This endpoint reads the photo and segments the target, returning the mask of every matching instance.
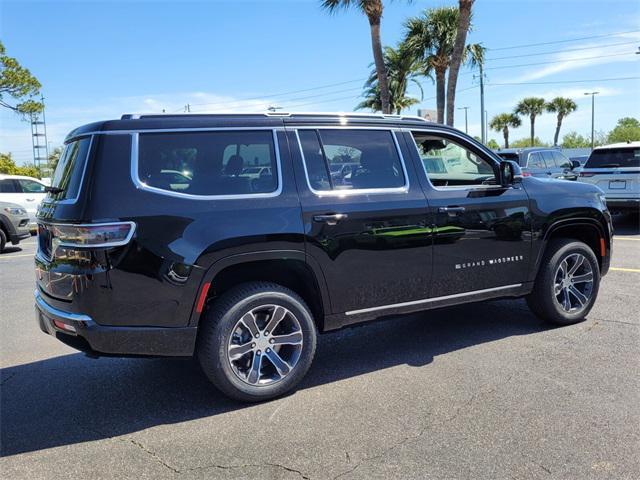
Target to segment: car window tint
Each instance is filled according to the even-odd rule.
[[[566,169],[567,168],[571,168],[571,163],[568,158],[558,151],[553,151],[552,154],[555,164],[557,167]]]
[[[636,168],[640,167],[640,148],[606,148],[604,149],[597,149],[592,152],[585,165],[585,168],[612,168],[631,167]]]
[[[5,180],[0,180],[0,193],[15,193],[17,192],[16,187],[16,185],[12,179],[3,179]]]
[[[526,167],[530,169],[537,168],[543,169],[547,167],[546,166],[544,160],[543,160],[541,155],[538,151],[533,153],[529,154],[528,162]]]
[[[550,169],[555,167],[554,157],[553,154],[555,152],[547,151],[541,151],[540,154],[544,160],[545,164],[546,164],[546,168]]]
[[[162,133],[147,133],[139,135],[139,157],[138,172],[140,180],[147,185],[165,190],[197,195],[234,195],[268,193],[276,191],[278,185],[275,149],[272,131],[229,131]],[[252,173],[251,168],[268,167],[267,173],[260,174]]]
[[[45,193],[45,186],[37,182],[30,180],[22,179],[18,179],[17,181],[23,193]]]
[[[481,157],[468,148],[449,139],[420,132],[413,132],[419,155],[425,172],[431,183],[437,187],[457,187],[467,185],[495,185],[497,180],[493,166],[493,163]]]
[[[60,193],[51,194],[53,199],[58,200],[77,198],[84,171],[91,142],[91,138],[87,137],[72,142],[66,145],[60,157],[54,173],[51,185],[62,190]]]
[[[310,130],[299,130],[299,134],[310,184],[314,190],[347,190],[389,188],[398,188],[404,186],[406,182],[400,158],[391,132],[386,130],[343,130],[323,129],[318,131]]]

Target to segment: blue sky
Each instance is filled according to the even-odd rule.
[[[0,37],[10,55],[15,57],[41,81],[46,101],[50,145],[59,145],[68,131],[80,124],[133,112],[181,111],[188,102],[194,111],[262,110],[272,104],[296,111],[351,111],[357,103],[372,60],[368,22],[356,10],[330,15],[321,9],[319,0],[230,1],[44,2],[0,0]],[[486,102],[489,117],[512,109],[519,98],[530,95],[574,97],[579,110],[564,121],[563,133],[574,130],[587,135],[590,131],[590,100],[582,92],[601,91],[596,100],[596,130],[610,130],[620,116],[640,116],[640,80],[604,81],[611,78],[640,77],[640,55],[633,55],[640,45],[640,1],[504,1],[476,0],[470,42],[481,42],[488,48]],[[383,44],[394,45],[402,38],[405,19],[431,7],[458,4],[451,1],[387,1],[382,27]],[[0,151],[11,151],[20,163],[31,160],[29,125],[7,110],[0,112]],[[458,86],[458,106],[469,106],[469,132],[480,134],[479,90],[470,70],[464,68]],[[537,122],[537,132],[543,140],[551,141],[556,118],[546,113]],[[435,87],[429,79],[423,79],[424,98],[420,108],[435,108]],[[528,135],[527,121],[511,135],[513,139]],[[568,41],[533,47],[507,48],[522,44]],[[455,125],[464,130],[464,116],[460,110]],[[501,135],[491,131],[490,137],[501,141]],[[584,83],[558,83],[585,79]],[[501,83],[529,83],[521,85],[497,85]],[[406,112],[415,115],[418,106]]]

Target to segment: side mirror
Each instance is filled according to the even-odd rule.
[[[516,181],[522,174],[519,166],[516,162],[509,160],[505,160],[499,163],[500,177],[500,185],[504,187],[508,187],[513,185]]]
[[[581,165],[581,163],[577,160],[571,160],[571,169],[575,169],[580,167]]]

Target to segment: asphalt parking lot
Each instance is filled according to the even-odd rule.
[[[599,300],[585,323],[553,329],[532,316],[523,301],[496,301],[429,312],[321,336],[314,365],[299,390],[288,397],[257,405],[244,405],[228,400],[209,385],[192,360],[88,358],[38,331],[33,314],[33,238],[0,255],[1,378],[0,397],[1,442],[0,477],[8,479],[71,478],[263,478],[270,479],[437,478],[535,479],[640,478],[640,228],[630,222],[618,222],[611,273],[603,280]]]

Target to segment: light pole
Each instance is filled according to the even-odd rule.
[[[458,110],[464,110],[465,112],[465,133],[469,134],[468,133],[468,119],[467,114],[469,107],[467,106],[463,106],[465,107],[459,107]]]
[[[584,95],[591,95],[592,99],[592,112],[591,133],[591,148],[593,151],[594,145],[594,107],[595,103],[594,101],[595,95],[599,94],[600,93],[596,91],[594,92],[585,92]]]

